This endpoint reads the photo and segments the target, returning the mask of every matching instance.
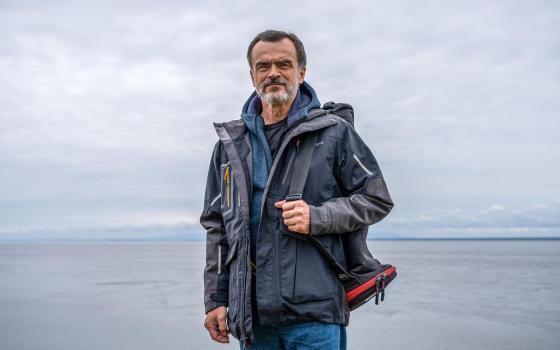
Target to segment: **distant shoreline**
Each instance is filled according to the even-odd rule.
[[[103,242],[204,242],[204,239],[187,239],[174,237],[172,238],[159,237],[155,238],[125,238],[121,239],[117,238],[30,238],[4,239],[0,238],[0,244],[5,243],[19,243],[66,242],[77,243],[82,242],[86,243]],[[404,238],[368,238],[368,241],[556,241],[560,240],[560,237],[475,237],[459,237],[427,238],[429,237],[419,238],[406,237]]]

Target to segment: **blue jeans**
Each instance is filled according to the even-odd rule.
[[[256,339],[256,343],[244,348],[244,344],[240,341],[240,349],[257,350],[279,350],[283,349],[288,350],[346,350],[346,330],[344,325],[336,324],[330,324],[319,322],[310,322],[299,324],[275,327],[258,325],[253,328],[254,334]]]

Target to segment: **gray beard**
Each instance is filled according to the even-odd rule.
[[[284,92],[282,93],[266,93],[261,96],[262,101],[267,104],[272,106],[281,105],[288,101],[293,94],[292,94],[288,92]]]
[[[259,87],[257,93],[261,98],[263,102],[271,106],[276,106],[281,105],[288,101],[295,95],[297,91],[298,84],[297,81],[295,86],[291,86],[289,83],[285,85],[287,92],[277,93],[269,93],[263,92],[264,87]]]

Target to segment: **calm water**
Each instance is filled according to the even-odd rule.
[[[212,344],[203,327],[202,272],[204,261],[204,242],[110,242],[104,243],[0,243],[0,350],[126,349],[239,349],[236,340],[228,345]],[[387,291],[386,301],[378,306],[372,302],[353,313],[348,329],[349,349],[560,349],[560,241],[385,241],[369,243],[376,257],[398,266],[399,275]]]

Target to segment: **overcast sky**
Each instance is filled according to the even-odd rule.
[[[211,122],[238,119],[242,105],[252,91],[245,55],[248,43],[258,32],[271,28],[293,31],[304,41],[308,58],[308,81],[316,90],[321,101],[349,102],[356,110],[356,128],[378,159],[396,205],[390,216],[369,233],[418,237],[465,236],[560,236],[560,5],[553,1],[411,1],[403,2],[369,1],[257,1],[234,2],[166,1],[29,2],[0,0],[0,238],[47,236],[57,235],[125,237],[160,232],[196,232],[203,238],[198,222],[211,150],[217,139]]]

